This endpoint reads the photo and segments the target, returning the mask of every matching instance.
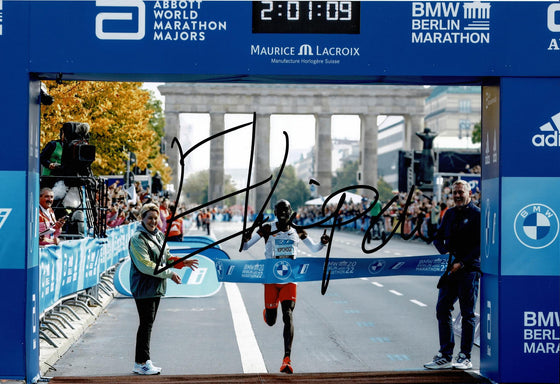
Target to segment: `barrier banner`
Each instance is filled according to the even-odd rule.
[[[222,283],[218,280],[214,263],[212,259],[201,254],[197,254],[195,258],[199,261],[199,265],[197,269],[193,270],[189,268],[173,269],[181,278],[181,284],[176,284],[168,279],[165,297],[188,297],[195,298],[212,296],[220,290]],[[122,263],[118,267],[113,280],[116,290],[121,294],[128,297],[133,297],[130,288],[130,275],[131,261],[129,257]]]
[[[216,268],[219,281],[226,282],[253,283],[265,283],[269,284],[323,280],[324,258],[298,258],[295,259],[230,260],[215,260]],[[421,256],[390,258],[330,258],[328,264],[328,271],[331,279],[343,279],[378,276],[407,275],[440,276],[447,268],[448,257],[444,255],[427,255]]]
[[[136,228],[136,224],[119,227],[108,231],[106,239],[87,239],[63,241],[57,246],[53,245],[41,248],[39,252],[39,313],[42,313],[63,298],[92,287],[98,284],[102,274],[121,260],[128,256],[128,240]]]

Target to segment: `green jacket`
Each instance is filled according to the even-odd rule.
[[[131,259],[130,278],[130,286],[133,297],[138,299],[145,298],[160,297],[165,295],[167,283],[167,279],[172,277],[173,273],[172,269],[168,269],[154,276],[154,271],[156,264],[155,260],[159,257],[160,252],[164,239],[164,235],[161,231],[157,230],[155,234],[150,233],[141,223],[131,238],[129,245],[129,254]],[[160,265],[165,266],[170,256],[169,248],[166,245]]]

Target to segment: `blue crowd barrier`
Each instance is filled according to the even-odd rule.
[[[42,313],[56,304],[62,299],[95,286],[99,284],[101,276],[123,259],[128,256],[128,242],[135,230],[137,223],[133,223],[108,230],[106,238],[89,238],[65,241],[56,246],[52,245],[40,249],[39,261],[40,265],[39,288],[40,293],[39,300],[39,313]]]

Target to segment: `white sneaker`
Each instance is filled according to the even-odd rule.
[[[147,360],[146,362],[146,366],[147,365],[156,370],[160,372],[161,372],[162,368],[160,367],[155,366],[151,360]]]
[[[435,355],[432,361],[425,364],[424,365],[425,368],[430,369],[436,370],[441,369],[451,369],[453,366],[452,362],[446,358],[440,353],[436,354],[438,355]]]
[[[160,374],[161,370],[161,368],[154,367],[150,360],[149,359],[146,363],[142,364],[135,363],[134,365],[133,372],[142,375],[155,375]]]
[[[467,358],[465,354],[461,352],[456,358],[456,363],[453,363],[453,368],[458,369],[465,370],[472,369],[472,362]]]

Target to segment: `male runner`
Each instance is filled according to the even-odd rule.
[[[292,214],[291,204],[286,200],[279,200],[275,206],[274,211],[277,221],[267,224],[263,224],[250,239],[245,239],[243,249],[247,250],[261,238],[265,239],[265,258],[287,258],[296,259],[299,242],[300,238],[312,252],[319,252],[330,240],[329,236],[324,233],[321,238],[321,242],[317,244],[312,241],[304,230],[297,230],[289,225]],[[297,283],[285,283],[283,284],[264,284],[265,308],[263,312],[264,320],[269,326],[273,326],[277,318],[278,303],[280,302],[282,310],[282,317],[284,324],[283,334],[284,342],[284,356],[280,371],[289,374],[293,373],[290,357],[294,331],[292,314],[295,307]]]

